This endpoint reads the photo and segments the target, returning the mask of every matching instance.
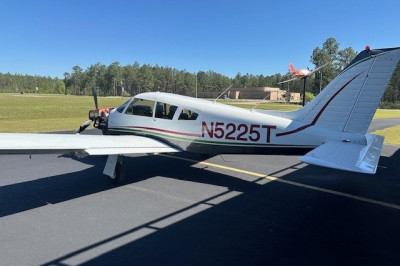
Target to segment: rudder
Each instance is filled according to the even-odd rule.
[[[290,71],[292,74],[296,72],[296,71],[292,63],[289,63],[289,67]]]
[[[324,89],[314,100],[304,107],[288,114],[286,116],[292,119],[305,122],[310,125],[315,125],[330,129],[346,132],[362,133],[366,132],[400,58],[400,48],[388,48],[390,49],[370,50],[365,50],[358,54],[356,58],[331,82]]]

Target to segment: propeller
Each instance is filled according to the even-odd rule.
[[[93,121],[91,120],[87,120],[87,121],[80,125],[78,129],[74,132],[74,134],[78,134],[85,130],[87,127],[91,125]]]
[[[98,109],[98,108],[97,93],[94,85],[92,88],[92,92],[94,99],[94,101],[96,109]]]
[[[79,126],[79,127],[74,133],[74,134],[78,134],[82,132],[88,127],[92,124],[93,121],[90,119],[89,119]],[[98,109],[98,106],[97,93],[94,85],[92,88],[92,92],[94,100],[94,102],[96,110]]]

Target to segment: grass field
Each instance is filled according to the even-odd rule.
[[[383,141],[387,144],[398,145],[400,145],[400,125],[397,126],[388,128],[374,132],[374,134],[385,136],[385,140]]]
[[[41,95],[29,94],[0,94],[0,132],[44,132],[68,130],[75,130],[81,124],[88,119],[88,111],[94,108],[93,98],[88,96]],[[298,109],[300,105],[272,103],[263,103],[257,106],[257,109],[266,109],[273,110],[292,111]],[[386,136],[386,142],[400,145],[400,140],[399,127],[395,127],[376,132],[378,134]],[[128,98],[116,97],[99,97],[99,106],[103,107],[110,106],[118,106]],[[378,109],[374,118],[400,118],[400,110],[388,110]],[[223,100],[219,102],[249,109],[256,105],[258,101],[243,101]]]
[[[0,132],[39,132],[58,131],[76,129],[81,124],[88,119],[88,110],[95,109],[92,97],[78,96],[50,95],[8,94],[0,94]],[[107,106],[117,106],[127,99],[108,97],[99,97],[99,105],[104,107]]]
[[[378,109],[376,113],[375,114],[374,119],[387,118],[400,118],[400,110],[394,110],[382,109]]]

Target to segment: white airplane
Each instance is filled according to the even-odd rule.
[[[382,96],[400,59],[400,47],[375,50],[365,49],[310,103],[297,111],[289,112],[257,110],[247,110],[210,101],[166,93],[155,92],[138,94],[108,113],[103,111],[103,117],[91,112],[90,117],[103,132],[118,135],[42,134],[22,134],[6,133],[0,134],[0,153],[7,154],[73,153],[81,156],[90,155],[108,155],[104,173],[114,182],[119,182],[124,176],[119,155],[138,153],[155,153],[184,151],[209,154],[236,153],[267,153],[279,148],[314,148],[299,159],[301,161],[310,164],[357,172],[372,174],[376,172],[384,137],[366,133]]]

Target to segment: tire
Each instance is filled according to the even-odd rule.
[[[108,121],[102,126],[101,131],[102,129],[102,134],[105,135],[109,135],[108,128]]]
[[[122,161],[118,160],[115,170],[114,177],[109,177],[108,175],[108,180],[114,185],[118,185],[122,183],[124,181],[125,177],[125,172],[122,163]]]

